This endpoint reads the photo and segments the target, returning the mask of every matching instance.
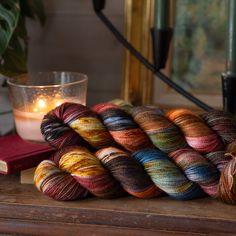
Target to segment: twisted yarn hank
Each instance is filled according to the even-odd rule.
[[[166,113],[166,117],[176,124],[182,131],[189,146],[201,153],[208,153],[210,152],[222,150],[224,146],[219,137],[205,124],[203,120],[192,112],[186,109],[175,109],[177,110],[172,110]]]
[[[172,159],[184,172],[188,179],[196,183],[209,195],[213,197],[217,197],[218,188],[220,175],[216,168],[205,158],[199,153],[190,148],[183,148],[175,151],[169,154],[169,155]]]
[[[132,116],[117,106],[113,104],[107,103],[102,103],[104,104],[99,104],[93,107],[92,106],[92,110],[96,112],[100,117],[114,139],[114,140],[128,151],[133,152],[139,149],[148,148],[153,146],[147,136],[141,128],[133,121]]]
[[[227,203],[234,204],[236,203],[236,140],[233,141],[233,142],[227,145],[226,149],[225,158],[228,158],[228,162],[226,163],[224,168],[222,169],[220,181],[219,190],[219,194],[221,198],[221,200]]]
[[[148,146],[140,146],[136,145],[135,148],[128,149],[132,142],[131,139],[129,145],[125,146],[125,142],[118,143],[132,152],[135,152],[132,157],[138,152],[144,152],[139,157],[143,162],[139,160],[144,166],[145,170],[150,176],[153,182],[169,195],[178,199],[190,199],[194,196],[199,197],[203,195],[202,189],[212,196],[219,196],[223,201],[231,203],[236,203],[236,194],[235,190],[236,186],[235,170],[233,144],[232,140],[236,137],[236,133],[234,128],[230,129],[230,122],[234,123],[234,119],[230,118],[220,117],[220,114],[216,114],[218,122],[210,120],[214,118],[212,114],[204,114],[202,119],[186,109],[180,109],[177,114],[171,110],[172,115],[167,114],[168,122],[174,122],[178,131],[183,134],[188,144],[202,153],[206,154],[205,157],[217,167],[221,174],[218,193],[215,190],[217,185],[215,179],[219,178],[217,172],[210,167],[210,171],[212,175],[201,170],[207,170],[209,163],[203,160],[203,156],[184,146],[174,148],[174,144],[170,142],[170,146],[166,148],[160,143],[151,141],[154,144],[162,146],[162,150],[169,154],[170,158],[185,172],[185,177],[178,167],[169,160],[186,179],[188,178],[196,183],[189,182],[188,180],[178,189],[181,177],[176,178],[178,181],[175,186],[171,180],[166,180],[166,176],[170,177],[174,173],[171,171],[165,175],[165,170],[170,170],[164,165],[160,166],[160,162],[156,162],[156,156],[153,161],[144,151],[147,150],[160,152],[154,149],[150,141]],[[90,191],[96,196],[115,197],[123,194],[122,187],[131,194],[138,197],[152,197],[153,192],[149,191],[145,192],[145,187],[137,186],[130,179],[126,182],[117,171],[119,167],[124,170],[124,160],[119,162],[120,166],[114,164],[108,156],[104,159],[101,157],[104,167],[110,171],[106,171],[111,180],[118,190],[107,189],[101,192],[91,189],[90,188],[92,177],[88,181],[83,183],[83,175],[78,178],[67,172],[71,170],[70,165],[65,164],[64,171],[60,166],[61,155],[57,154],[53,157],[54,162],[48,161],[39,165],[38,171],[35,176],[35,183],[39,189],[55,199],[62,200],[68,200],[86,197]],[[61,148],[65,145],[72,145],[76,144],[92,146],[99,151],[100,148],[109,147],[113,151],[114,140],[107,130],[103,125],[107,138],[105,143],[101,142],[93,142],[93,132],[84,132],[84,127],[78,127],[84,122],[78,122],[74,127],[69,124],[74,120],[79,119],[84,116],[95,118],[102,124],[97,115],[87,108],[67,104],[63,104],[64,108],[59,107],[46,115],[42,127],[46,139],[55,147]],[[129,120],[123,119],[120,128],[118,123],[113,127],[121,129],[130,129],[139,128],[144,135],[144,133],[132,119],[129,114]],[[220,137],[227,146],[226,152],[230,151],[231,157],[225,156],[223,149],[223,144]],[[114,104],[102,108],[100,112],[105,112],[110,109],[116,109]],[[159,132],[165,134],[159,127],[154,127],[150,126],[149,128]],[[119,113],[106,117],[113,119],[116,117],[120,118]],[[65,162],[69,162],[73,155],[69,155]],[[181,149],[189,149],[191,152],[181,152]],[[161,156],[163,155],[168,159],[167,155],[161,152]],[[93,125],[88,125],[87,129],[95,126]],[[145,162],[145,158],[149,159],[151,162]],[[226,124],[227,129],[221,127]],[[189,185],[198,187],[185,187]],[[157,116],[163,116],[161,113]],[[135,140],[135,134],[132,139]],[[64,151],[64,154],[70,150]],[[159,169],[155,172],[157,166]],[[204,176],[209,179],[203,179]],[[172,183],[166,185],[163,183]],[[201,188],[196,185],[197,182]],[[174,190],[171,191],[172,185]],[[204,166],[199,165],[205,163]],[[133,122],[129,123],[131,119]],[[132,178],[128,175],[125,176]]]
[[[59,148],[71,145],[80,144],[82,138],[93,147],[98,149],[104,147],[109,146],[113,144],[113,140],[109,133],[99,119],[96,114],[86,107],[80,104],[70,103],[65,103],[58,107],[57,107],[45,116],[42,122],[41,127],[42,134],[44,135],[46,141],[53,146]],[[63,143],[59,142],[62,138]],[[68,141],[67,136],[69,136]]]
[[[152,141],[155,146],[164,152],[169,153],[169,157],[174,161],[177,166],[181,168],[188,179],[200,185],[203,190],[209,195],[216,197],[217,195],[217,190],[219,179],[219,174],[216,168],[211,164],[202,156],[197,152],[186,146],[188,146],[181,131],[170,121],[159,112],[157,108],[144,106],[140,107],[137,107],[132,110],[132,114],[135,120],[140,126],[148,135]]]
[[[35,172],[34,176],[34,180],[35,184],[39,191],[41,191],[46,195],[56,200],[66,201],[69,200],[75,200],[80,198],[84,198],[88,195],[88,191],[84,188],[69,174],[60,170],[55,164],[55,163],[49,160],[45,160],[39,164]]]
[[[117,148],[111,147],[107,147],[109,148],[104,148],[99,150],[95,153],[96,157],[101,161],[105,168],[109,170],[113,177],[118,180],[122,187],[130,194],[137,197],[142,198],[149,198],[153,197],[158,196],[161,192],[153,183],[148,175],[143,169],[141,165],[134,159],[125,152]]]
[[[118,197],[124,195],[124,192],[120,185],[109,173],[101,164],[99,160],[86,149],[87,148],[81,147],[72,146],[67,148],[62,149],[59,153],[57,153],[58,166],[57,168],[55,162],[49,161],[44,161],[40,163],[36,170],[35,177],[36,186],[46,194],[51,191],[47,187],[51,186],[43,186],[43,184],[46,180],[55,181],[51,178],[62,174],[67,175],[69,172],[72,178],[80,184],[83,188],[85,192],[90,192],[94,195],[98,197],[109,198]],[[83,197],[85,196],[80,194],[81,190],[79,188],[79,193],[75,194],[76,197]],[[49,195],[50,197],[54,197],[54,195]],[[54,187],[56,190],[57,188],[55,185]],[[69,199],[70,196],[66,197]],[[48,174],[41,174],[46,173]]]
[[[234,204],[236,203],[236,159],[234,156],[233,159],[229,162],[226,165],[222,172],[220,180],[219,189],[219,194],[222,200],[223,201],[227,203]]]
[[[221,138],[224,143],[227,144],[233,142],[236,138],[236,121],[233,116],[229,113],[224,112],[220,111],[213,111],[206,113],[201,115],[201,116],[203,119],[211,129],[215,131]]]
[[[176,199],[183,200],[191,199],[201,197],[204,195],[198,185],[188,180],[176,165],[169,160],[165,153],[162,152],[155,149],[143,149],[132,154],[132,156],[144,166],[144,168],[150,176],[153,182],[161,189],[165,192],[172,197]]]
[[[153,107],[141,106],[143,107],[137,107],[133,109],[132,110],[132,115],[135,121],[146,133],[149,137],[153,144],[162,151],[166,153],[168,153],[187,146],[187,144],[182,134],[178,128],[177,126],[176,126],[166,118],[164,117],[162,112],[158,109]]]
[[[109,103],[113,104],[117,106],[121,109],[127,112],[128,113],[130,113],[133,107],[133,106],[130,102],[122,100],[123,99],[115,99],[108,102]]]
[[[215,151],[217,152],[212,152],[205,155],[205,156],[209,161],[210,162],[221,172],[222,172],[225,167],[225,166],[230,160],[229,158],[225,156],[225,151]]]
[[[68,126],[64,124],[63,120],[59,118],[58,113],[57,115],[58,112],[63,113],[63,107],[58,107],[51,111],[45,115],[41,125],[41,133],[43,134],[45,141],[49,143],[50,145],[56,149],[58,149],[62,148],[66,146],[82,144],[82,138]]]

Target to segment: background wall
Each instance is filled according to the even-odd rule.
[[[120,93],[122,73],[122,68],[123,50],[121,46],[95,15],[92,5],[92,1],[84,0],[44,0],[47,16],[47,20],[46,25],[42,28],[33,21],[28,21],[28,26],[30,38],[29,53],[29,67],[30,71],[48,71],[52,70],[69,71],[77,71],[87,74],[89,78],[88,99],[88,105],[104,101],[115,98],[120,97]],[[107,0],[105,12],[118,28],[123,32],[124,0]]]
[[[100,21],[93,12],[92,1],[86,0],[44,0],[47,17],[46,25],[42,28],[36,22],[29,20],[27,23],[29,34],[29,71],[75,71],[87,74],[89,78],[88,95],[88,105],[106,101],[119,97],[121,87],[122,71],[123,49],[116,40]],[[8,133],[13,127],[13,120],[11,114],[3,114],[11,109],[8,99],[8,94],[6,89],[0,87],[0,116],[0,136]],[[118,28],[123,32],[124,0],[108,0],[106,6],[105,12]]]

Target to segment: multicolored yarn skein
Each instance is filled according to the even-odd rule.
[[[166,117],[178,126],[181,130],[182,131],[189,146],[201,153],[209,153],[209,152],[222,150],[224,146],[223,145],[219,136],[210,129],[204,122],[201,118],[189,110],[185,109],[175,109],[177,110],[172,110],[166,113]]]
[[[143,149],[133,153],[132,156],[144,166],[144,168],[151,178],[156,185],[170,196],[176,199],[183,200],[187,200],[204,196],[204,195],[200,188],[194,183],[188,180],[178,167],[172,162],[168,158],[166,154],[158,150],[154,149]]]
[[[114,141],[110,135],[107,131],[105,126],[101,122],[95,113],[86,107],[80,104],[70,103],[65,103],[57,107],[52,111],[45,115],[41,125],[41,130],[43,135],[48,143],[52,146],[56,148],[61,148],[65,146],[78,145],[82,142],[82,138],[83,139],[94,148],[100,148],[112,145]]]
[[[173,119],[174,124],[169,120],[161,120],[159,116],[165,117],[156,108],[156,115],[151,108],[145,114],[140,116],[146,124],[144,131],[134,121],[130,115],[116,106],[111,104],[103,104],[98,105],[93,108],[104,122],[105,126],[103,126],[97,115],[86,107],[80,106],[73,104],[65,104],[57,108],[45,116],[45,120],[42,124],[42,131],[45,135],[46,139],[50,141],[52,145],[60,147],[59,140],[63,140],[63,145],[66,145],[66,134],[73,134],[82,143],[98,150],[95,155],[103,164],[109,176],[111,183],[116,183],[116,187],[112,184],[105,184],[119,191],[113,191],[109,188],[100,195],[93,188],[89,189],[93,185],[91,181],[92,177],[82,176],[79,171],[84,170],[85,174],[93,165],[84,164],[81,169],[77,162],[76,152],[65,158],[65,167],[56,160],[59,158],[54,158],[54,168],[45,168],[49,165],[40,164],[36,172],[35,179],[37,187],[48,194],[53,192],[52,197],[58,199],[69,200],[64,193],[63,197],[55,197],[55,193],[62,192],[69,193],[61,186],[62,191],[52,191],[56,185],[51,183],[55,180],[64,184],[66,183],[59,178],[54,176],[54,172],[58,174],[58,169],[51,174],[46,173],[48,169],[50,171],[56,167],[70,173],[68,179],[73,178],[80,184],[75,189],[80,189],[80,194],[73,194],[73,196],[84,197],[89,191],[96,196],[110,197],[114,197],[124,192],[122,188],[132,195],[139,197],[153,197],[159,195],[160,191],[153,184],[171,196],[178,199],[189,199],[202,196],[203,194],[202,189],[210,195],[214,196],[218,195],[224,201],[232,203],[236,202],[235,181],[235,171],[234,159],[227,162],[227,157],[223,162],[221,158],[217,162],[211,161],[222,171],[219,186],[219,191],[215,194],[219,179],[219,175],[217,171],[203,156],[187,146],[187,143],[195,149],[210,156],[207,160],[212,160],[214,152],[223,152],[223,144],[213,128],[208,128],[204,120],[192,113],[183,109],[166,114],[168,118]],[[153,127],[153,125],[144,120],[151,117],[162,124],[164,128]],[[125,149],[133,153],[132,157],[126,152],[120,149],[114,148],[114,140]],[[86,158],[90,159],[91,154],[88,150],[82,152],[84,156],[82,163],[86,163]],[[138,179],[136,171],[141,168],[143,173],[147,176]],[[169,154],[170,160],[167,155],[153,147],[153,144]],[[144,133],[149,129],[148,135],[153,135],[150,141]],[[169,141],[165,147],[165,142],[170,137],[174,142]],[[227,136],[233,137],[235,134],[228,132]],[[63,149],[63,156],[70,151]],[[149,181],[144,184],[141,180],[143,178]],[[67,145],[75,144],[71,140]],[[92,176],[96,172],[89,171]],[[168,134],[174,131],[172,137]],[[184,172],[184,175],[179,168],[180,166]],[[148,115],[151,109],[152,115]],[[42,176],[39,172],[45,172]],[[170,132],[165,133],[165,129]],[[134,134],[138,134],[137,139]],[[57,125],[54,124],[56,119]],[[96,125],[92,122],[96,121]],[[159,135],[158,139],[155,135]],[[136,161],[136,165],[132,163]],[[144,169],[139,165],[143,165]],[[202,188],[200,189],[196,183]],[[172,162],[173,160],[177,166]],[[105,142],[103,139],[104,134]],[[102,178],[105,183],[107,182]]]
[[[182,133],[179,128],[162,114],[161,113],[157,113],[157,109],[152,107],[142,106],[141,107],[137,107],[132,110],[132,114],[134,119],[140,126],[148,135],[152,141],[155,146],[164,152],[169,154],[169,156],[184,172],[188,179],[200,185],[201,188],[209,195],[213,197],[217,197],[217,191],[219,179],[219,174],[216,168],[197,152],[186,146],[188,146]]]
[[[230,114],[225,112],[219,111],[210,111],[212,112],[205,113],[201,115],[202,118],[208,126],[218,134],[221,138],[221,139],[226,146],[226,152],[230,152],[229,148],[230,148],[231,143],[236,140],[236,121],[234,117]],[[229,162],[230,158],[229,158],[224,155],[225,151],[216,151],[208,154],[206,154],[206,159],[207,158],[217,167],[220,172],[222,172],[226,164]]]
[[[108,169],[114,178],[118,180],[122,187],[130,194],[137,197],[144,198],[148,198],[158,196],[161,192],[152,182],[150,178],[139,163],[137,162],[125,152],[117,148],[111,147],[107,147],[109,148],[105,148],[98,150],[95,154],[98,159],[99,159],[106,169]]]
[[[127,150],[131,152],[138,151],[136,150],[147,148],[152,148],[153,146],[147,136],[144,132],[133,120],[130,114],[129,114],[115,105],[110,103],[102,103],[104,104],[99,104],[93,107],[92,106],[92,110],[98,114],[107,128],[109,132],[116,142],[122,146]]]
[[[145,132],[149,137],[153,144],[162,151],[166,153],[169,153],[178,149],[183,148],[187,146],[184,137],[177,126],[175,126],[172,122],[165,118],[163,114],[155,107],[142,106],[140,107],[135,107],[131,112],[134,120]]]
[[[201,115],[202,119],[206,122],[206,124],[220,136],[222,140],[225,144],[228,144],[236,140],[236,121],[234,117],[230,114],[225,112],[219,111],[210,111],[212,112],[205,113]]]
[[[72,200],[86,197],[89,192],[96,196],[105,198],[118,197],[124,195],[124,190],[134,196],[141,198],[149,198],[157,196],[162,192],[152,183],[150,178],[140,165],[136,161],[123,151],[113,147],[101,149],[96,154],[97,158],[89,152],[86,148],[77,146],[70,146],[61,150],[54,155],[51,161],[47,160],[40,163],[35,172],[35,183],[38,189],[54,199],[61,200]],[[104,165],[109,171],[106,170],[98,159],[100,159]],[[65,182],[69,179],[68,183]],[[73,186],[73,191],[71,186]]]
[[[85,148],[83,147],[70,146],[61,150],[60,152],[56,154],[57,166],[55,162],[46,160],[40,163],[35,172],[34,180],[37,188],[49,196],[56,199],[61,200],[69,200],[73,199],[82,198],[86,196],[89,192],[98,197],[104,197],[108,198],[121,196],[125,194],[124,193],[120,185],[109,173],[101,164],[100,161]],[[66,179],[70,179],[70,182],[66,183]],[[71,193],[67,190],[71,188]]]
[[[137,124],[148,134],[153,144],[160,149],[164,151],[173,151],[180,147],[184,147],[187,145],[179,130],[170,122],[166,118],[162,116],[162,112],[158,109],[151,107],[140,108],[135,109],[136,118],[139,117],[134,121],[132,117],[115,105],[109,103],[99,104],[91,108],[99,115],[113,137],[120,145],[130,151],[134,151],[146,149],[146,147],[141,143],[137,143],[136,148],[133,148],[135,138],[131,137],[125,143],[116,138],[116,130],[118,125],[119,133],[119,137],[126,137],[126,133],[133,129],[133,127],[138,127]],[[198,196],[200,194],[199,188],[194,187],[193,183],[190,183],[175,165],[169,161],[168,157],[163,153],[151,150],[146,150],[142,152],[148,158],[137,159],[142,164],[150,175],[154,183],[168,194],[176,198],[183,199],[189,199],[194,198],[194,195]],[[208,174],[214,176],[210,179],[205,180],[205,184],[203,189],[210,195],[215,196],[217,191],[218,174],[215,168],[208,163],[203,161],[203,167],[196,165],[197,171],[195,171],[200,175],[194,175],[194,178],[189,178],[192,182],[202,183],[204,178],[201,174],[205,175],[203,168],[207,166],[210,173]],[[163,171],[164,173],[167,168],[170,175],[164,177],[162,173]],[[197,191],[199,194],[189,194],[188,191]],[[160,133],[154,129],[159,127]],[[156,122],[158,125],[154,125],[152,121]],[[128,147],[132,143],[132,148]],[[151,168],[146,168],[147,164]],[[140,120],[144,122],[141,124]],[[150,128],[149,132],[146,131]],[[138,120],[139,122],[134,122]],[[157,170],[157,165],[159,166]],[[132,115],[133,111],[131,111]]]

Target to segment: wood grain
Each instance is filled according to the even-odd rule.
[[[71,202],[60,202],[52,200],[38,192],[33,185],[20,185],[18,176],[0,176],[0,232],[5,233],[10,233],[18,232],[22,234],[28,232],[32,235],[36,234],[37,232],[41,235],[48,235],[47,229],[54,229],[58,235],[73,235],[73,232],[82,232],[76,235],[92,235],[91,231],[96,235],[101,235],[105,232],[114,235],[132,235],[147,235],[153,235],[158,232],[159,233],[154,235],[184,235],[183,231],[187,235],[235,235],[236,231],[236,212],[233,206],[224,204],[214,199],[207,198],[191,201],[182,202],[173,200],[167,197],[162,197],[148,200],[136,199],[131,197],[109,200],[94,198]],[[28,231],[24,231],[26,226]]]

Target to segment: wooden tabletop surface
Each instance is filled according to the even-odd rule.
[[[92,198],[70,202],[61,202],[53,200],[42,194],[32,185],[23,185],[19,183],[19,178],[16,174],[11,176],[0,176],[0,232],[7,233],[17,232],[22,234],[27,233],[34,235],[54,235],[49,229],[53,231],[57,236],[62,235],[131,235],[207,235],[236,235],[236,206],[224,204],[219,201],[209,198],[205,198],[189,201],[178,201],[165,197],[161,197],[147,200],[139,199],[132,197],[126,197],[112,200]]]

